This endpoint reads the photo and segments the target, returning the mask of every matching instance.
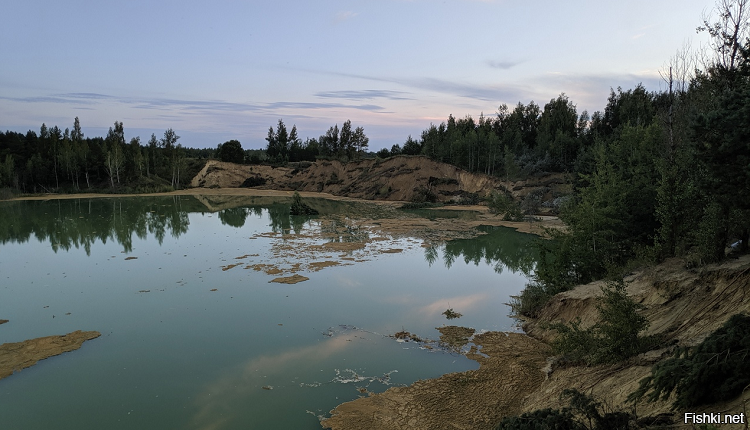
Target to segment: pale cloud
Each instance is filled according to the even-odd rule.
[[[225,370],[218,379],[207,385],[202,393],[198,394],[191,423],[193,428],[201,430],[210,430],[230,428],[233,420],[237,417],[238,413],[229,407],[236,398],[247,398],[252,392],[262,392],[261,386],[269,384],[268,376],[272,376],[271,381],[286,380],[282,375],[293,374],[296,367],[301,363],[323,361],[351,347],[355,335],[351,333],[336,336],[311,346],[300,347],[287,350],[277,354],[255,357],[248,360],[237,367]]]
[[[378,98],[382,98],[390,100],[413,100],[413,98],[406,97],[404,96],[410,93],[400,91],[384,90],[344,90],[340,91],[335,91],[319,92],[315,94],[316,97],[327,98],[337,98],[355,100],[368,100]]]
[[[488,60],[487,59],[486,64],[493,68],[501,69],[506,70],[516,66],[516,65],[520,64],[520,62],[516,62],[504,60],[502,61]]]
[[[359,15],[357,12],[349,11],[342,11],[337,13],[334,17],[334,22],[337,23],[341,23],[341,22],[349,20]]]
[[[419,307],[416,311],[424,315],[436,315],[441,313],[450,307],[456,310],[456,312],[465,313],[487,301],[490,297],[488,293],[476,293],[476,294],[465,296],[456,296],[448,298],[443,298],[436,300],[429,304]]]

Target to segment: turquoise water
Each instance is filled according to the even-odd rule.
[[[51,358],[0,381],[0,429],[318,429],[319,419],[339,404],[370,392],[479,366],[461,355],[396,341],[388,336],[404,329],[432,340],[440,337],[435,327],[453,324],[484,330],[513,330],[514,321],[507,316],[509,296],[520,292],[534,266],[531,237],[505,228],[484,228],[486,235],[426,247],[419,238],[389,236],[382,232],[360,229],[347,222],[345,215],[387,216],[377,206],[309,200],[323,214],[319,217],[290,217],[286,199],[255,198],[227,202],[218,198],[185,196],[157,198],[122,198],[0,202],[0,318],[11,320],[0,327],[0,344],[85,329],[101,331],[102,337],[85,343],[81,349]],[[255,264],[270,264],[283,270],[302,261],[299,273],[311,279],[293,285],[268,283],[277,276],[252,269]],[[359,250],[337,251],[313,247],[331,241],[354,241],[374,239]],[[338,260],[341,264],[315,271],[308,263]],[[450,307],[464,316],[448,322],[441,313]],[[382,253],[396,247],[403,252]]]

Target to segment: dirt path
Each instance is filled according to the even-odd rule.
[[[96,331],[81,331],[79,330],[66,335],[56,336],[50,336],[27,340],[15,343],[7,343],[0,345],[0,379],[7,377],[16,372],[34,365],[41,360],[67,352],[79,349],[85,341],[97,338],[102,334]]]
[[[392,388],[383,393],[365,397],[340,405],[332,411],[331,417],[322,421],[323,427],[335,430],[470,429],[477,430],[492,429],[505,416],[520,413],[525,402],[524,395],[535,391],[544,381],[543,367],[550,348],[546,345],[522,334],[512,333],[489,332],[475,336],[473,342],[481,347],[481,354],[477,354],[475,349],[467,355],[481,364],[479,369],[467,372],[447,374],[439,378],[419,381],[408,387]]]

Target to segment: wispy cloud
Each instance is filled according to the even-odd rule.
[[[487,59],[486,64],[493,68],[501,69],[506,70],[516,66],[517,65],[521,63],[519,62],[505,61],[500,61],[488,60]]]
[[[327,98],[336,98],[354,100],[370,100],[380,98],[391,100],[414,100],[410,97],[406,97],[404,96],[410,93],[400,91],[386,90],[344,90],[340,91],[336,91],[320,92],[315,94],[316,97]]]
[[[315,71],[307,70],[308,72],[329,75],[346,77],[400,85],[408,87],[477,100],[486,101],[495,101],[509,99],[514,99],[524,93],[525,90],[512,85],[496,86],[492,85],[453,81],[428,77],[405,78],[395,77],[386,77],[348,73],[324,71]]]
[[[351,19],[357,16],[358,14],[357,12],[349,11],[342,11],[337,13],[334,17],[334,22],[336,23],[340,23]]]
[[[296,109],[300,110],[317,109],[353,109],[374,112],[384,111],[384,107],[373,104],[353,104],[330,102],[326,103],[312,102],[284,102],[262,103],[242,103],[217,100],[195,100],[160,98],[148,98],[122,97],[89,93],[69,93],[44,96],[22,97],[6,97],[0,96],[0,99],[24,103],[53,103],[90,106],[104,102],[125,104],[138,109],[179,110],[183,113],[220,111],[241,112],[270,112],[281,109]]]

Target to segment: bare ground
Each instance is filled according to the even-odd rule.
[[[473,342],[481,347],[482,355],[474,351],[468,355],[480,363],[480,369],[465,372],[448,374],[439,378],[419,381],[408,387],[392,388],[383,393],[361,398],[338,406],[332,413],[331,417],[321,422],[323,427],[335,430],[353,430],[456,429],[490,430],[504,416],[520,413],[525,402],[524,396],[538,388],[545,378],[541,368],[550,349],[544,344],[522,334],[491,332],[475,336]]]
[[[15,343],[7,343],[0,345],[0,379],[7,377],[25,368],[35,365],[38,361],[67,352],[79,349],[85,341],[99,337],[101,334],[96,331],[81,331],[79,330],[68,334],[59,336],[50,336],[27,340]]]
[[[526,322],[525,328],[532,336],[491,332],[475,336],[473,340],[488,357],[470,352],[469,357],[480,362],[480,370],[445,375],[437,379],[417,382],[408,387],[390,389],[383,393],[361,398],[341,405],[332,411],[332,416],[322,422],[323,427],[336,430],[467,429],[492,429],[503,417],[545,408],[564,407],[560,395],[564,389],[573,388],[596,396],[611,408],[635,411],[639,417],[670,412],[670,402],[627,404],[625,398],[638,387],[639,380],[650,374],[651,366],[670,356],[673,347],[697,344],[735,313],[750,312],[750,302],[747,297],[750,284],[750,256],[696,270],[687,270],[683,261],[675,259],[654,267],[636,272],[628,278],[628,293],[647,308],[644,312],[651,324],[648,333],[664,335],[664,347],[641,355],[621,364],[594,367],[578,366],[557,367],[546,342],[553,336],[542,328],[544,323],[582,318],[584,326],[592,324],[597,320],[596,299],[601,293],[601,282],[582,285],[568,292],[557,295],[546,307],[538,320]],[[696,408],[695,412],[743,413],[743,399],[739,398],[729,402]],[[471,333],[460,329],[443,333],[448,343],[455,342]],[[675,413],[676,422],[681,422],[681,414]]]
[[[256,188],[265,189],[314,192],[324,192],[329,194],[369,200],[410,201],[425,190],[429,190],[438,201],[447,203],[459,201],[472,194],[483,198],[494,190],[505,191],[520,199],[532,192],[538,193],[542,200],[551,200],[558,196],[570,193],[569,179],[560,174],[549,174],[521,181],[504,181],[489,175],[468,172],[449,164],[440,163],[423,156],[398,156],[385,159],[369,159],[345,163],[334,160],[330,161],[320,160],[313,163],[298,163],[298,167],[247,166],[210,160],[191,182],[191,187],[210,188],[238,188],[249,177],[262,178],[267,184]]]

